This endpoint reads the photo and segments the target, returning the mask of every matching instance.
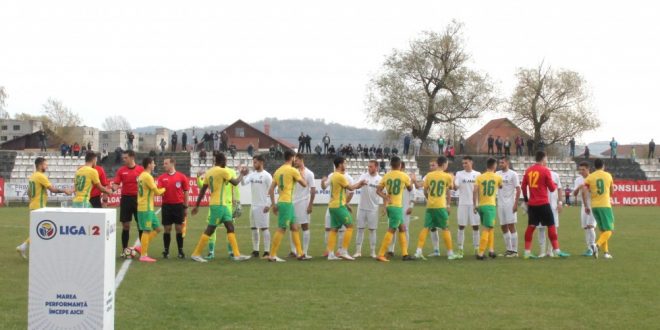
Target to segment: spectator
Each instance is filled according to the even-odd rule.
[[[649,143],[649,148],[648,158],[650,159],[654,158],[655,147],[655,143],[653,139],[651,139],[651,141]]]
[[[161,138],[160,145],[159,143],[160,147],[160,155],[164,155],[163,154],[165,151],[166,145],[167,147],[167,143],[164,138]]]
[[[324,145],[324,154],[326,154],[328,153],[328,149],[331,141],[329,135],[328,137],[328,133],[325,133],[324,138],[323,136],[322,141]]]
[[[447,149],[451,144],[452,146],[452,142],[451,137],[448,137],[446,140],[446,145]]]
[[[391,151],[389,146],[385,146],[383,149],[383,153],[385,158],[389,159],[390,157],[390,151]]]
[[[80,155],[83,156],[81,155],[86,155],[87,151],[88,150],[86,146],[83,145],[81,148],[81,149]]]
[[[176,152],[176,147],[178,143],[178,137],[176,131],[172,133],[171,140],[171,152]]]
[[[223,130],[220,134],[221,144],[221,149],[224,153],[225,152],[228,150],[229,142],[229,136],[226,131],[227,130]]]
[[[217,131],[213,133],[212,132],[213,144],[213,151],[218,151],[222,149],[223,151],[224,149],[221,142],[221,137],[218,131]]]
[[[81,146],[77,143],[79,142],[75,142],[72,148],[73,154],[73,156],[80,157]]]
[[[254,153],[254,147],[252,143],[250,143],[247,148],[248,155],[251,157],[253,157]]]
[[[45,132],[43,129],[39,131],[38,135],[39,139],[40,151],[46,152],[47,151],[47,147],[46,143],[47,137]]]
[[[542,137],[538,143],[538,150],[541,151],[546,151],[544,150],[545,148],[545,143],[543,138]]]
[[[203,164],[206,165],[207,154],[204,148],[202,148],[199,153],[199,165]]]
[[[101,163],[105,162],[109,155],[106,149],[104,148],[101,153]]]
[[[87,144],[87,148],[85,148],[89,151],[92,151],[92,144],[90,140]]]
[[[115,158],[115,164],[119,164],[122,160],[122,156],[123,152],[122,148],[119,146],[114,150]]]
[[[334,145],[330,145],[330,147],[328,149],[328,153],[332,156],[333,156],[337,153],[336,152]]]
[[[569,142],[570,153],[570,157],[575,157],[575,139],[572,137]]]
[[[504,152],[505,156],[510,157],[511,154],[510,153],[511,143],[509,138],[507,137],[504,142]]]
[[[528,138],[527,143],[527,153],[530,157],[534,156],[534,141],[532,138]]]
[[[610,158],[613,159],[617,159],[617,151],[618,143],[615,139],[614,137],[613,137],[610,143],[611,153]]]
[[[188,151],[187,146],[187,133],[184,131],[181,136],[182,150],[187,152]]]
[[[572,189],[567,189],[569,188],[565,189],[565,203],[566,205],[570,205],[570,196]]]
[[[60,147],[60,152],[62,157],[65,157],[67,155],[67,151],[68,147],[66,144],[62,143]]]
[[[461,136],[459,142],[460,147],[459,151],[460,149],[460,154],[464,154],[465,152],[465,140],[463,136]]]
[[[322,149],[320,142],[319,144],[318,142],[314,150],[317,155],[318,156],[320,157],[323,151],[323,147]]]
[[[233,159],[234,159],[237,153],[237,148],[236,146],[232,144],[229,149],[230,154],[232,158]]]
[[[633,146],[631,150],[631,155],[630,157],[633,162],[637,161],[636,160],[636,150],[634,146]]]
[[[440,136],[437,141],[438,147],[438,153],[439,155],[443,155],[444,153],[445,139],[441,136]]]
[[[128,139],[127,146],[127,150],[133,150],[133,145],[134,139],[135,137],[133,133],[129,131],[128,133],[127,131],[127,141]]]
[[[584,158],[588,160],[590,157],[590,151],[588,147],[589,146],[585,146],[584,153]]]
[[[368,154],[368,158],[373,159],[376,157],[376,149],[375,144],[371,144],[373,145],[369,148]]]
[[[196,135],[193,132],[193,152],[197,151],[198,146],[199,142],[199,141]]]
[[[494,139],[491,134],[487,139],[487,148],[488,146],[487,154],[490,155],[494,155]]]
[[[305,136],[303,132],[302,131],[300,135],[298,138],[298,144],[299,142],[298,148],[298,152],[303,153],[305,149]]]
[[[312,139],[310,135],[308,133],[305,137],[305,141],[306,153],[311,153],[311,141]]]
[[[361,144],[358,144],[357,148],[356,149],[356,153],[361,157],[363,153],[363,148]]]
[[[381,145],[379,145],[376,149],[376,158],[381,159],[383,158],[383,149]]]
[[[503,143],[503,142],[500,137],[501,136],[497,136],[497,139],[495,140],[495,144],[497,151],[497,155],[500,156],[502,155]]]
[[[404,136],[403,149],[403,154],[407,156],[409,152],[410,142],[411,144],[411,138],[409,134],[407,134]]]
[[[393,156],[398,156],[398,152],[399,152],[398,148],[396,146],[396,145],[392,147],[391,154]]]
[[[422,143],[422,140],[418,137],[416,137],[413,141],[414,152],[414,156],[417,157],[419,156]]]

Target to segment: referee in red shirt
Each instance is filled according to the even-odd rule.
[[[104,204],[101,197],[102,193],[96,186],[93,186],[90,195],[90,203],[93,208],[102,208]],[[105,171],[102,166],[97,164],[94,169],[98,172],[101,186],[108,187],[110,183],[107,178]]]
[[[122,257],[124,257],[123,252],[128,246],[131,220],[133,217],[137,224],[137,180],[139,176],[145,169],[141,166],[136,164],[135,159],[135,154],[133,150],[128,150],[123,152],[122,157],[124,165],[118,169],[114,178],[112,185],[113,192],[117,190],[121,187],[120,212],[120,221],[122,224]],[[139,234],[138,238],[141,237],[142,231],[138,228]]]
[[[190,185],[188,177],[180,172],[176,171],[175,164],[175,160],[171,158],[164,158],[163,165],[166,173],[158,177],[158,187],[166,189],[162,199],[162,224],[164,228],[163,240],[164,244],[163,256],[166,260],[169,256],[169,250],[171,239],[171,232],[172,224],[175,225],[177,248],[178,246],[178,259],[184,259],[185,255],[183,251],[183,233],[182,235],[183,224],[187,211]]]
[[[545,152],[538,151],[535,157],[536,163],[527,169],[522,180],[521,187],[525,203],[528,205],[528,226],[525,235],[525,246],[524,259],[536,259],[537,257],[531,254],[531,248],[534,230],[538,226],[542,225],[547,227],[549,238],[555,252],[555,256],[564,258],[570,255],[560,251],[554,217],[549,201],[548,192],[554,192],[557,188],[551,176],[550,170],[547,167],[547,158]]]

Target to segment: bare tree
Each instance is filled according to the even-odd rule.
[[[5,110],[6,104],[6,99],[8,95],[4,86],[0,86],[0,119],[8,119],[10,118],[9,113]]]
[[[423,140],[427,138],[434,124],[450,123],[478,118],[484,111],[495,108],[499,101],[494,95],[494,88],[486,75],[477,72],[466,67],[470,56],[465,51],[461,24],[454,21],[442,33],[424,32],[420,38],[411,42],[409,50],[395,50],[385,61],[382,72],[370,81],[367,103],[367,114],[373,122],[382,124],[401,133],[412,130],[412,135]]]
[[[586,83],[582,76],[576,72],[568,70],[553,70],[542,63],[536,68],[532,69],[520,68],[516,74],[518,84],[510,100],[510,105],[507,111],[513,116],[512,120],[522,128],[534,132],[534,139],[537,143],[543,139],[546,145],[568,142],[571,137],[579,136],[583,133],[597,128],[601,125],[589,103],[589,94],[586,89]]]
[[[68,127],[73,127],[81,125],[82,121],[79,115],[63,105],[61,101],[55,99],[49,98],[47,102],[43,106],[43,113],[48,119],[49,128],[62,138],[66,140],[70,139],[70,130],[65,129]]]
[[[102,124],[102,128],[107,131],[122,130],[127,130],[125,131],[131,130],[131,125],[129,121],[123,116],[118,115],[116,116],[111,116],[106,118]]]

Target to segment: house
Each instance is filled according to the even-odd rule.
[[[270,136],[270,128],[268,124],[264,125],[264,132],[239,119],[235,122],[224,129],[223,131],[227,133],[229,139],[227,144],[236,146],[237,150],[246,150],[251,143],[256,150],[266,150],[273,146],[281,145],[283,149],[288,149],[292,150],[295,146],[281,139]]]
[[[515,138],[518,136],[522,136],[525,141],[531,137],[507,118],[498,118],[490,121],[466,140],[466,153],[479,154],[485,154],[488,150],[487,139],[491,134],[495,140],[499,136],[504,141],[509,138],[511,145],[511,151],[513,155],[515,152]]]

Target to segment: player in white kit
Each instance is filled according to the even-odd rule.
[[[328,247],[327,246],[328,239],[331,228],[331,217],[329,212],[329,208],[326,208],[325,219],[325,227],[324,246]],[[346,202],[345,206],[352,214],[352,209],[350,203],[354,195],[354,191],[347,191]],[[321,187],[324,191],[329,185],[330,179],[335,172],[334,172],[325,177],[323,177],[321,181]],[[338,231],[337,242],[343,242],[343,238],[346,227],[342,226]],[[348,173],[344,173],[344,175],[348,181],[349,185],[353,185],[354,181]],[[324,257],[328,257],[329,251],[325,251],[323,255]]]
[[[510,168],[510,160],[505,157],[499,160],[499,165],[502,170],[495,172],[502,177],[502,186],[497,195],[497,212],[500,222],[506,249],[505,257],[518,257],[518,234],[516,230],[518,202],[521,194],[521,189],[518,174]]]
[[[311,232],[309,226],[313,209],[313,205],[316,193],[315,179],[314,174],[311,170],[305,167],[304,162],[304,156],[298,152],[294,158],[294,167],[298,169],[298,170],[307,183],[307,187],[303,187],[299,184],[296,184],[293,194],[293,201],[295,218],[297,223],[300,224],[302,231],[302,247],[304,255],[303,259],[308,260],[313,258],[307,254],[311,237]],[[295,245],[291,236],[292,232],[289,232],[290,236],[290,242],[291,252],[290,256],[297,257]]]
[[[459,196],[458,209],[457,213],[458,223],[457,241],[458,247],[458,254],[459,258],[463,258],[464,238],[464,231],[466,226],[471,226],[473,230],[472,238],[475,256],[477,256],[480,239],[479,226],[480,222],[480,218],[478,214],[474,212],[473,198],[474,186],[477,178],[481,173],[473,169],[473,159],[469,156],[464,156],[462,162],[463,170],[456,173],[454,183],[454,187],[458,190]]]
[[[581,255],[586,256],[593,256],[593,252],[590,247],[595,244],[596,238],[595,228],[596,226],[596,221],[592,213],[588,214],[585,211],[585,201],[582,199],[581,214],[581,226],[585,231],[585,240],[587,248],[586,251]],[[585,178],[589,175],[589,162],[581,162],[578,168],[580,176],[575,179],[573,194],[577,199],[579,195],[581,200],[582,197],[581,190],[584,185]],[[591,194],[586,194],[587,198],[587,204],[591,206]]]
[[[433,248],[433,252],[427,256],[429,257],[440,257],[440,241],[439,232],[438,228],[431,228],[430,234]],[[437,159],[433,159],[429,161],[429,173],[436,171],[438,167]],[[421,181],[415,182],[415,189],[424,189],[424,183],[426,176],[424,176]],[[450,203],[447,206],[448,210],[450,207]],[[451,192],[449,191],[446,193],[451,194]]]
[[[377,229],[379,218],[379,206],[381,199],[377,192],[378,185],[382,177],[378,173],[378,162],[375,160],[370,160],[368,164],[368,172],[361,175],[358,181],[366,180],[367,184],[360,191],[360,196],[357,213],[357,222],[356,253],[352,256],[355,258],[361,257],[362,246],[364,238],[365,229],[369,229],[370,256],[375,259],[377,257],[376,252]]]
[[[410,242],[409,236],[410,230],[411,232],[410,223],[411,215],[414,207],[414,203],[413,198],[415,190],[409,191],[407,189],[403,189],[402,204],[404,213],[403,216],[403,223],[405,226],[406,230],[405,234],[407,242]],[[391,259],[394,255],[394,250],[397,239],[397,235],[394,235],[393,239],[388,248],[387,257]],[[405,162],[401,160],[401,166],[400,170],[405,173]]]
[[[557,188],[554,192],[548,192],[548,195],[550,204],[555,222],[555,226],[558,232],[559,224],[559,215],[562,211],[563,203],[561,200],[560,196],[563,196],[563,191],[560,178],[557,172],[551,170],[551,177]],[[551,244],[547,244],[547,228],[544,226],[539,226],[538,230],[540,250],[539,258],[543,258],[547,256],[552,257],[553,253]]]
[[[250,185],[251,189],[251,197],[252,201],[250,215],[250,225],[251,229],[253,250],[252,257],[259,257],[259,252],[260,236],[263,236],[263,242],[264,250],[263,257],[266,258],[269,256],[270,248],[269,215],[270,217],[270,199],[268,194],[268,190],[272,182],[272,176],[268,172],[264,170],[265,158],[260,155],[253,156],[253,165],[254,171],[242,179],[242,185]]]

